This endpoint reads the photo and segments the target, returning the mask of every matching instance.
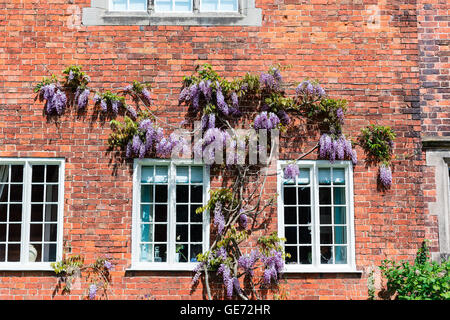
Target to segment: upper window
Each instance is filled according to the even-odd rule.
[[[61,255],[62,237],[63,171],[63,160],[28,160],[0,160],[0,269],[8,268],[15,269],[32,269],[49,268],[49,262],[55,262]]]
[[[164,160],[136,160],[135,166],[134,189],[133,260],[133,266],[138,268],[161,269],[191,269],[197,261],[197,255],[207,250],[209,219],[207,213],[197,214],[196,209],[203,206],[206,202],[209,179],[208,173],[203,166],[193,165],[189,162],[176,163]]]
[[[110,0],[110,10],[113,11],[146,11],[147,9],[147,0]]]
[[[286,180],[281,175],[279,186],[280,190],[279,225],[279,235],[286,237],[285,250],[291,257],[286,259],[286,271],[336,271],[346,269],[350,271],[355,269],[354,257],[353,230],[352,175],[352,166],[348,161],[337,162],[332,165],[326,161],[302,161],[298,163],[300,169],[300,173],[295,180]],[[281,162],[280,173],[287,163]]]
[[[192,0],[154,0],[154,6],[155,12],[192,12],[196,3]],[[238,0],[200,0],[199,10],[201,12],[238,12]],[[110,0],[110,11],[147,11],[147,4],[148,0]]]

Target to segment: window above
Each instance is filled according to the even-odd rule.
[[[217,25],[224,26],[228,25],[233,26],[237,25],[246,26],[261,26],[262,18],[261,9],[255,7],[255,0],[91,0],[91,7],[83,8],[83,25],[90,25],[185,25],[204,26]]]
[[[167,160],[146,160],[136,160],[134,171],[133,230],[132,268],[150,270],[191,270],[197,263],[197,255],[205,251],[208,246],[209,218],[207,213],[197,214],[196,209],[203,206],[207,200],[209,184],[209,175],[206,168],[200,165],[194,165],[190,162],[179,162],[175,163]]]
[[[291,255],[286,260],[286,270],[296,272],[334,272],[355,271],[353,225],[352,166],[347,160],[331,164],[327,161],[299,161],[300,174],[294,180],[285,180],[281,174],[279,181],[279,234],[286,238],[285,251]],[[280,161],[280,173],[288,162]]]
[[[61,257],[62,247],[63,166],[63,160],[53,160],[31,159],[21,160],[0,159],[0,270],[50,270],[50,263]]]

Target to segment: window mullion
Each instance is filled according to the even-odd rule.
[[[319,198],[319,186],[318,171],[318,167],[316,163],[313,166],[313,177],[312,177],[314,185],[314,214],[312,215],[313,221],[312,220],[314,233],[313,246],[314,253],[313,262],[313,267],[320,267],[320,221]]]
[[[167,260],[169,264],[173,264],[175,261],[175,229],[174,231],[176,219],[175,208],[175,187],[176,189],[175,182],[176,180],[174,175],[176,171],[175,168],[175,164],[171,161],[169,166],[168,193],[168,215],[167,213],[168,219],[168,247]]]
[[[21,248],[21,263],[29,263],[29,252],[30,228],[31,196],[31,189],[32,171],[32,167],[30,162],[25,162],[24,166],[23,175],[23,194],[22,217],[22,223]]]

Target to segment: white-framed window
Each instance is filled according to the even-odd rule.
[[[152,3],[154,7],[154,11],[158,13],[183,12],[191,12],[198,3],[192,0],[154,0]],[[200,12],[238,12],[239,6],[238,0],[200,0],[199,8],[195,8]],[[148,0],[109,0],[109,5],[110,11],[133,11],[137,12],[142,11],[147,11],[148,5]]]
[[[0,158],[0,270],[50,270],[50,263],[61,259],[62,254],[64,179],[64,159],[42,159],[34,158],[20,159]]]
[[[335,272],[356,271],[354,247],[353,210],[353,180],[352,165],[350,161],[337,161],[332,164],[328,161],[319,160],[313,161],[302,160],[297,163],[300,169],[300,175],[294,180],[284,179],[283,168],[290,162],[286,161],[279,161],[278,166],[279,177],[278,182],[278,231],[280,236],[286,238],[285,251],[291,255],[286,260],[286,272]]]
[[[133,188],[132,269],[161,270],[192,270],[197,263],[197,255],[207,250],[209,243],[209,213],[196,214],[196,209],[207,203],[209,192],[209,170],[204,166],[188,161],[177,160],[173,161],[168,160],[136,159],[134,163]]]

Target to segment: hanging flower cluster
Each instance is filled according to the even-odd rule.
[[[289,180],[295,180],[295,179],[299,174],[300,173],[298,165],[296,164],[291,163],[286,166],[283,171],[284,173],[284,179]]]
[[[390,127],[375,125],[371,125],[361,130],[361,135],[359,138],[360,144],[364,150],[367,156],[367,162],[370,164],[379,164],[378,180],[382,188],[389,189],[392,184],[392,171],[390,167],[394,146],[394,142],[396,135]]]
[[[125,97],[116,94],[109,91],[102,93],[96,93],[94,96],[93,101],[95,105],[100,107],[101,112],[105,114],[109,112],[116,116],[118,115],[120,109],[127,110],[126,106]]]
[[[328,159],[332,163],[336,160],[350,159],[355,166],[357,163],[357,155],[356,151],[352,147],[352,142],[346,138],[342,133],[336,137],[335,135],[330,135],[323,133],[319,141],[319,155],[321,159]]]
[[[280,123],[280,120],[277,115],[269,111],[269,115],[265,110],[255,117],[254,123],[254,127],[256,130],[261,129],[265,129],[269,130],[277,128]]]

